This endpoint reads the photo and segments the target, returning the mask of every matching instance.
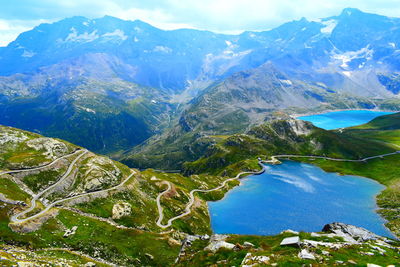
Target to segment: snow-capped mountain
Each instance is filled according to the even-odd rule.
[[[228,110],[233,114],[239,114],[246,119],[237,125],[244,125],[262,121],[267,113],[279,109],[314,108],[327,105],[343,108],[363,107],[368,108],[381,107],[390,109],[398,107],[400,87],[400,19],[365,13],[359,10],[348,8],[337,16],[311,21],[304,18],[284,24],[274,29],[260,32],[247,32],[237,35],[227,35],[189,29],[167,31],[158,29],[142,21],[126,21],[108,16],[97,19],[74,17],[50,24],[42,24],[22,34],[6,47],[0,49],[0,123],[58,136],[85,146],[91,135],[102,137],[88,147],[96,151],[114,151],[138,144],[179,118],[182,104],[186,104],[186,112],[197,120],[197,107],[206,106],[200,110],[205,121],[209,118],[202,113],[213,112],[213,122],[219,121],[218,114],[225,116]],[[116,136],[109,132],[107,124],[111,122],[129,130],[128,134],[122,131]],[[83,128],[90,128],[85,136],[68,134]],[[122,142],[118,146],[112,146],[115,138]],[[80,124],[86,120],[92,121],[90,125]],[[222,127],[212,125],[211,129],[218,129]],[[33,115],[38,122],[31,119]]]

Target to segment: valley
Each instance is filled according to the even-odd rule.
[[[391,125],[392,117],[396,118],[398,113],[377,118],[365,126],[344,129],[343,133],[315,128],[306,122],[297,121],[275,122],[253,130],[259,137],[272,141],[274,134],[266,129],[285,129],[287,140],[298,143],[312,141],[304,137],[317,130],[320,143],[329,140],[320,137],[324,135],[368,141],[368,151],[357,151],[370,157],[346,158],[320,156],[315,150],[310,156],[304,149],[302,154],[283,155],[263,154],[262,150],[254,151],[250,149],[252,137],[241,136],[241,154],[234,157],[232,164],[218,169],[225,170],[219,174],[213,170],[211,174],[205,169],[198,169],[196,174],[188,176],[151,170],[133,170],[66,143],[64,153],[50,159],[64,144],[55,142],[55,147],[43,146],[31,152],[21,168],[20,157],[25,155],[30,143],[48,142],[52,139],[4,126],[1,130],[3,143],[2,166],[13,166],[11,171],[2,171],[0,187],[6,200],[2,206],[2,229],[3,255],[8,251],[4,245],[19,247],[19,253],[31,253],[30,259],[53,261],[51,254],[42,255],[43,249],[62,249],[67,255],[78,251],[83,254],[66,257],[66,263],[91,262],[98,264],[146,264],[155,265],[168,262],[173,263],[179,254],[178,265],[185,265],[191,261],[214,261],[217,254],[228,262],[243,261],[244,251],[253,251],[252,247],[229,250],[230,244],[243,240],[262,245],[263,249],[256,253],[278,262],[291,262],[295,265],[314,260],[298,258],[293,250],[285,250],[277,241],[291,235],[289,232],[267,237],[229,235],[225,236],[212,235],[210,216],[206,202],[221,199],[229,189],[239,184],[237,180],[245,175],[264,172],[264,167],[260,169],[257,158],[268,159],[267,164],[276,164],[281,159],[290,158],[297,161],[304,161],[321,167],[325,170],[373,178],[388,186],[378,197],[379,212],[387,221],[387,226],[394,234],[398,234],[399,225],[396,216],[398,202],[392,197],[398,194],[395,184],[397,180],[395,166],[375,169],[388,183],[374,175],[354,171],[373,168],[378,164],[383,166],[397,160],[398,153],[397,149],[376,139],[375,134],[386,130],[365,130],[373,127]],[[34,193],[24,181],[31,181],[33,173],[42,174],[60,163],[65,164],[64,172]],[[358,252],[357,262],[386,262],[379,256],[363,256],[361,248],[366,240],[350,246]],[[216,250],[204,260],[205,254],[191,254],[193,249],[200,251],[214,242],[228,247]],[[394,247],[393,254],[386,249],[385,258],[388,263],[397,261]],[[346,257],[340,248],[323,260]],[[299,233],[306,242],[321,234]],[[327,237],[323,241],[342,247],[349,246]],[[99,184],[95,181],[106,174],[115,182],[103,182]],[[97,164],[87,169],[84,157],[89,157]],[[126,240],[126,245],[141,242],[140,248],[126,247],[120,240]],[[90,246],[81,240],[85,235],[96,242]],[[122,176],[116,180],[111,177],[119,172],[111,168],[119,168]],[[366,131],[371,132],[371,139],[360,139],[357,135],[367,136]],[[338,148],[344,155],[351,152],[351,148]],[[6,151],[20,151],[10,159]],[[370,156],[377,149],[388,153]],[[266,247],[274,246],[274,251],[281,251],[278,256]],[[68,188],[63,182],[66,177],[70,180]],[[28,240],[32,247],[23,249]],[[59,188],[64,188],[62,193],[55,193]],[[25,162],[35,162],[29,166]],[[212,160],[211,154],[207,159]]]

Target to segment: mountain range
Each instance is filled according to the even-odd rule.
[[[396,110],[399,106],[400,19],[365,13],[357,9],[347,8],[340,15],[313,21],[303,18],[266,31],[228,35],[189,29],[167,31],[158,29],[142,21],[126,21],[108,16],[97,19],[73,17],[50,24],[42,24],[29,31],[23,33],[6,47],[0,48],[0,123],[40,133],[49,136],[62,138],[95,151],[125,157],[136,154],[155,150],[154,143],[177,142],[182,144],[182,138],[189,133],[191,142],[199,136],[245,132],[251,125],[258,124],[275,116],[321,110],[359,108]]]

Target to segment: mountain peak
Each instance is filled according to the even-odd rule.
[[[356,8],[347,8],[343,9],[343,10],[341,14],[341,16],[351,16],[355,14],[358,14],[363,13],[362,11]]]

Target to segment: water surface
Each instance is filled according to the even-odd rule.
[[[341,222],[363,227],[380,235],[391,236],[390,232],[384,227],[384,221],[375,211],[376,205],[374,196],[385,187],[372,180],[354,176],[343,176],[333,173],[328,173],[313,165],[285,160],[282,165],[266,166],[267,170],[264,174],[250,176],[242,180],[242,184],[227,193],[222,200],[215,202],[209,202],[212,229],[217,233],[269,235],[277,234],[283,230],[290,229],[301,231],[320,231],[325,224],[333,222]]]
[[[298,117],[298,119],[311,122],[316,126],[328,130],[349,127],[358,125],[366,123],[379,116],[391,114],[394,112],[381,112],[377,111],[357,110],[349,110],[347,111],[343,111],[331,112],[320,114],[305,116]]]

